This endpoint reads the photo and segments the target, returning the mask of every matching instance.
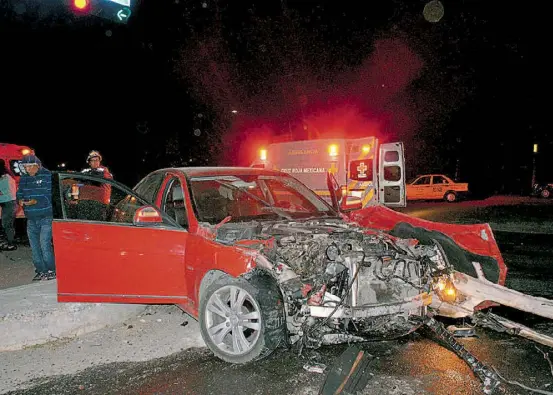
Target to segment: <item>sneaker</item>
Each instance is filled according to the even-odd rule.
[[[45,273],[44,279],[47,280],[51,280],[56,279],[56,272],[54,271],[47,271],[49,272]]]
[[[5,251],[12,251],[17,250],[17,246],[16,245],[12,245],[8,244],[2,247],[4,248],[1,248]]]
[[[32,281],[38,281],[42,280],[45,274],[43,273],[35,273],[37,274],[33,277]]]

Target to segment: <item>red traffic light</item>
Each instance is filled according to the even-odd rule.
[[[83,11],[87,10],[90,4],[90,0],[72,0],[73,4],[73,5],[76,10]]]

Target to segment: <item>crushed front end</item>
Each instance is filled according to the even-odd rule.
[[[422,326],[432,300],[432,292],[437,289],[446,297],[451,287],[445,288],[450,282],[451,271],[438,244],[423,245],[412,239],[399,239],[382,232],[367,230],[340,220],[311,220],[313,221],[239,224],[225,224],[217,231],[219,240],[229,239],[228,234],[238,234],[234,229],[241,227],[240,233],[250,238],[263,237],[271,241],[261,246],[257,260],[257,266],[268,271],[278,282],[285,300],[289,338],[292,345],[301,339],[304,346],[315,347],[326,344],[400,337],[413,331]]]

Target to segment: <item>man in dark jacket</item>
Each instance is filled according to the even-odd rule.
[[[16,196],[17,200],[24,210],[25,215],[27,219],[27,232],[32,251],[32,257],[35,268],[36,274],[32,281],[45,279],[47,280],[55,278],[55,262],[52,241],[52,221],[53,217],[52,206],[52,175],[50,171],[43,167],[40,160],[34,155],[25,155],[21,162],[25,169],[25,174],[21,176],[18,190]]]

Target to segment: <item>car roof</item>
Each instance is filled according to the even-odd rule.
[[[190,177],[222,176],[239,175],[255,175],[288,176],[288,174],[280,172],[280,171],[263,169],[250,167],[182,167],[178,168],[172,168],[171,170],[179,171]]]

